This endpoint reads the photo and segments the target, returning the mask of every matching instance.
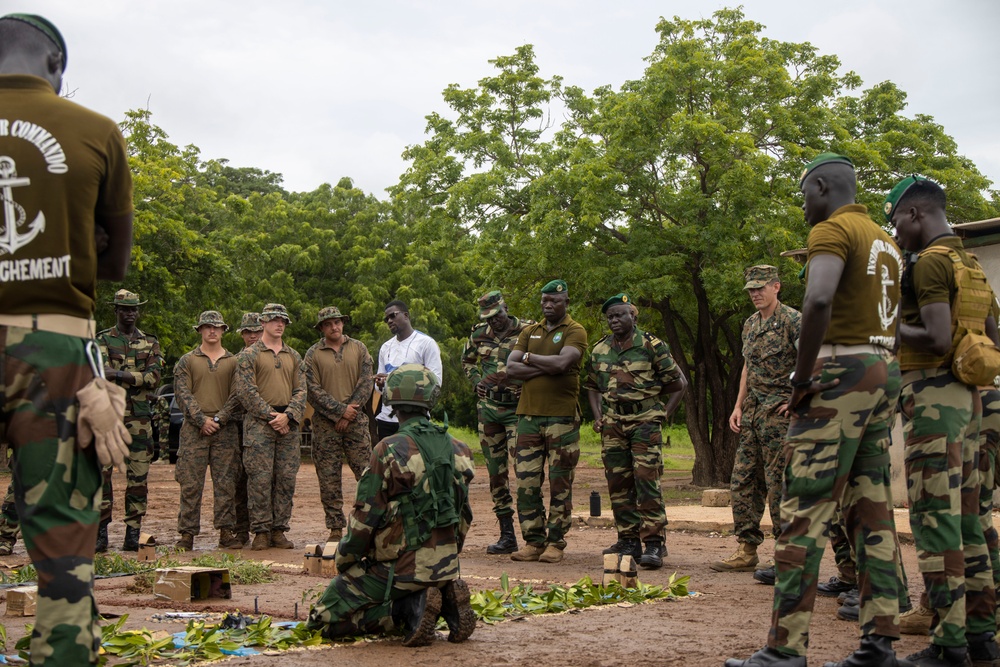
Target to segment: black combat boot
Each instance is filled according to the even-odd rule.
[[[459,643],[469,638],[475,629],[476,621],[476,615],[470,604],[470,591],[465,581],[457,579],[447,583],[441,590],[442,599],[441,614],[448,626],[449,631],[448,642]]]
[[[618,535],[617,541],[601,552],[605,555],[614,554],[620,554],[622,550],[625,539]]]
[[[108,522],[102,522],[99,526],[95,550],[96,552],[101,553],[108,551]]]
[[[601,554],[619,554],[623,556],[628,555],[633,557],[634,561],[638,564],[643,554],[642,542],[637,538],[619,536],[618,541],[609,547],[603,550]]]
[[[129,552],[137,552],[139,547],[138,541],[140,534],[140,528],[136,527],[126,526],[126,532],[122,548],[122,551]]]
[[[500,531],[499,541],[486,547],[486,553],[490,555],[510,554],[518,551],[518,545],[515,532],[512,515],[508,515],[499,517]]]
[[[817,594],[821,596],[830,597],[836,597],[843,593],[856,588],[857,584],[853,582],[846,582],[838,576],[831,576],[828,582],[819,583],[817,586]]]
[[[912,663],[897,658],[892,647],[892,639],[885,636],[871,634],[861,637],[860,647],[841,662],[826,662],[823,667],[914,667]]]
[[[776,580],[776,571],[773,565],[772,566],[754,571],[753,578],[760,583],[773,586]]]
[[[967,667],[968,646],[952,647],[947,647],[931,644],[926,648],[919,652],[907,656],[906,660],[918,667]]]
[[[973,667],[1000,667],[1000,647],[998,647],[994,634],[989,632],[978,634],[970,634],[966,635],[968,643],[968,653],[972,663]]]
[[[429,645],[434,639],[437,620],[441,612],[442,600],[441,593],[438,588],[432,587],[396,600],[392,605],[392,618],[395,625],[404,631],[403,646],[413,647]]]
[[[806,667],[806,656],[795,656],[787,655],[769,647],[765,647],[751,655],[747,660],[742,660],[730,658],[725,661],[724,667]]]
[[[663,563],[663,557],[667,556],[667,551],[664,540],[661,538],[656,539],[651,539],[645,542],[645,549],[638,562],[640,566],[646,569],[659,569]]]

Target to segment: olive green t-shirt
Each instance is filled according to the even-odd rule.
[[[581,353],[580,359],[561,375],[543,375],[524,381],[516,413],[520,415],[547,416],[575,416],[578,410],[579,370],[588,342],[586,330],[567,315],[550,331],[546,330],[545,321],[525,327],[520,334],[514,349],[541,355],[558,355],[567,346],[577,347]]]
[[[808,237],[808,262],[820,255],[833,255],[842,259],[845,265],[833,299],[831,318],[823,343],[851,345],[860,344],[873,344],[892,350],[895,346],[895,337],[900,298],[901,254],[898,247],[885,231],[871,220],[864,205],[852,204],[836,209],[829,219],[814,225]],[[810,277],[807,263],[807,282]]]
[[[952,259],[949,255],[933,253],[922,256],[911,268],[912,288],[904,291],[902,296],[901,315],[905,324],[920,324],[920,308],[933,303],[952,303],[957,290]],[[965,252],[961,239],[955,235],[935,239],[928,247],[937,246],[945,247],[956,251],[965,266],[972,268],[977,265]]]
[[[58,96],[48,81],[30,75],[0,75],[0,191],[5,202],[0,211],[0,312],[7,314],[60,314],[91,318],[95,307],[97,257],[94,232],[95,216],[122,216],[132,211],[132,184],[123,137],[114,121]]]

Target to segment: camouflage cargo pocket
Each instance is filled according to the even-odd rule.
[[[831,494],[838,473],[839,455],[842,433],[840,420],[816,419],[796,419],[791,422],[786,438],[786,444],[788,455],[785,473],[785,482],[788,497],[822,497]]]

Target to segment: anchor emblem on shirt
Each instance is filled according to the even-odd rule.
[[[0,198],[3,208],[3,225],[0,229],[0,255],[7,253],[12,254],[32,241],[45,227],[45,220],[43,212],[39,212],[32,222],[26,224],[26,214],[24,208],[13,200],[12,188],[30,185],[30,179],[26,177],[17,177],[14,159],[7,156],[0,156]]]

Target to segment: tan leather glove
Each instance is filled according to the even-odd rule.
[[[85,449],[93,439],[98,458],[102,465],[112,465],[120,471],[124,471],[124,462],[129,456],[129,444],[133,441],[123,422],[125,406],[125,389],[100,378],[96,378],[76,393],[80,405],[77,422],[78,430],[77,434],[79,446]]]

